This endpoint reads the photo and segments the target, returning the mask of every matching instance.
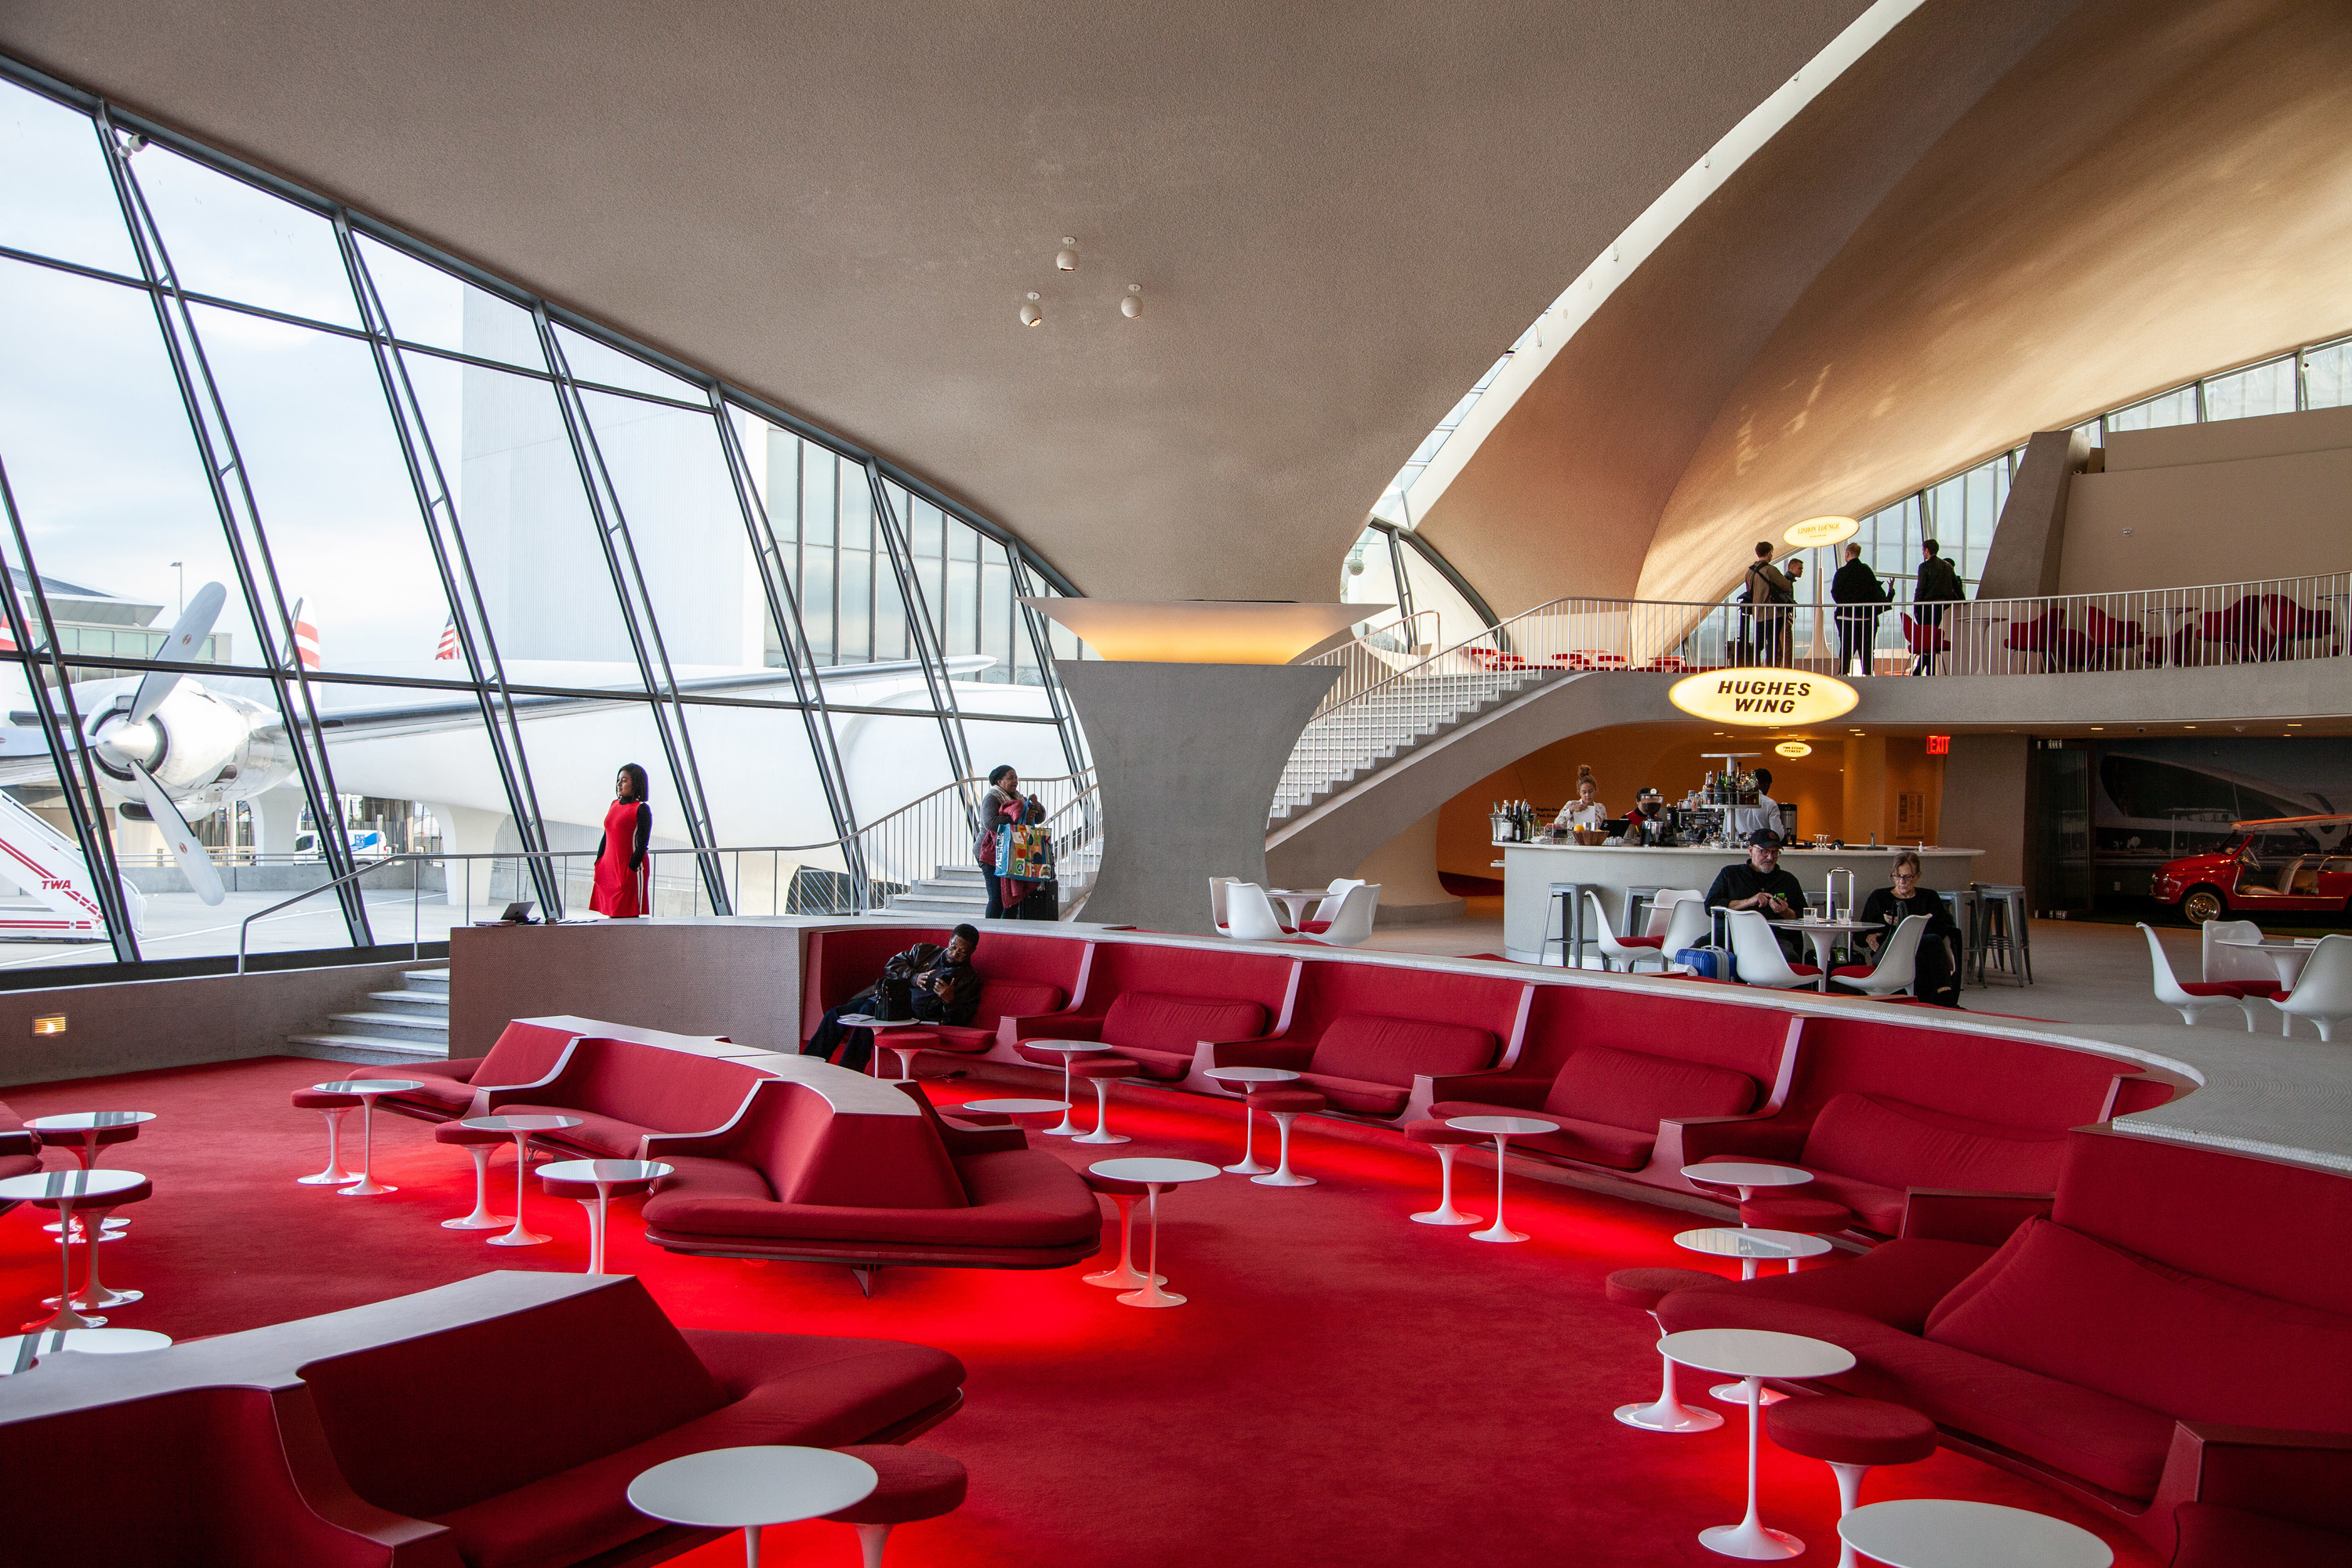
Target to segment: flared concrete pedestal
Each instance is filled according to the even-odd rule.
[[[1104,820],[1104,858],[1082,917],[1089,922],[1130,923],[1153,931],[1205,934],[1213,931],[1207,879],[1220,875],[1264,884],[1266,820],[1276,785],[1307,721],[1340,673],[1332,666],[1188,664],[1063,660],[1055,668],[1081,721],[1096,767]]]

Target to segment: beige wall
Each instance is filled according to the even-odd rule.
[[[1977,862],[1974,880],[2021,885],[2024,883],[2024,844],[2029,737],[2005,734],[1957,734],[1951,738],[1951,751],[1946,769],[1940,827],[1952,843],[1987,851]]]
[[[333,1011],[352,1010],[370,991],[397,988],[399,972],[417,965],[402,963],[150,981],[0,993],[0,1084],[12,1085],[96,1077],[284,1053],[288,1035],[316,1030]],[[69,1019],[66,1035],[37,1037],[30,1033],[34,1017],[61,1013]]]
[[[597,922],[577,925],[461,929],[452,931],[450,1051],[453,1058],[483,1054],[511,1017],[571,1015],[684,1034],[724,1035],[741,1045],[788,1053],[799,1048],[800,951],[798,929],[783,925],[712,920],[706,922]]]
[[[2069,496],[2059,592],[2083,594],[2319,574],[2352,570],[2352,408],[2336,408],[2110,435],[2104,472],[2076,475]]]

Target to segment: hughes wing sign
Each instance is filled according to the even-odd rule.
[[[1769,668],[1747,668],[1692,675],[1674,684],[1669,700],[1681,710],[1712,721],[1772,727],[1791,727],[1824,721],[1845,714],[1859,702],[1853,688],[1835,679],[1795,670]]]

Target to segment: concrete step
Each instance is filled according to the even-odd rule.
[[[983,879],[976,865],[969,867],[945,866],[937,868],[931,880],[980,887]]]
[[[987,906],[984,896],[969,899],[956,899],[893,894],[886,906],[890,911],[915,914],[950,916],[960,920],[977,918],[984,913]]]
[[[451,1001],[447,993],[419,990],[370,992],[366,1000],[377,1005],[373,1010],[382,1012],[409,1014],[436,1018],[446,1023]]]
[[[288,1037],[287,1054],[326,1060],[383,1065],[424,1061],[443,1061],[449,1058],[446,1042],[406,1042],[381,1037],[330,1033],[310,1033]]]
[[[438,1044],[442,1055],[446,1056],[447,1019],[411,1013],[373,1012],[350,1012],[331,1014],[329,1022],[336,1033],[361,1037],[383,1037]]]
[[[413,990],[437,994],[446,996],[449,987],[449,971],[445,968],[404,971],[402,974],[403,983]]]

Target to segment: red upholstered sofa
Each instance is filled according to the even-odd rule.
[[[840,1445],[903,1441],[944,1419],[961,1401],[962,1366],[945,1352],[890,1341],[677,1330],[635,1278],[495,1272],[417,1295],[135,1356],[88,1358],[66,1374],[14,1378],[0,1415],[0,1471],[42,1484],[13,1487],[4,1554],[9,1562],[139,1563],[155,1568],[635,1568],[671,1558],[724,1532],[661,1524],[627,1505],[626,1483],[647,1467],[687,1453],[751,1444]],[[169,1456],[169,1463],[57,1463],[61,1455]]]
[[[1003,1029],[1016,1036],[1010,1053],[1000,1044],[993,1056],[1059,1069],[1063,1054],[1020,1045],[1033,1039],[1099,1040],[1137,1061],[1144,1078],[1176,1083],[1191,1076],[1202,1045],[1263,1038],[1284,1032],[1290,1021],[1302,964],[1287,955],[1136,943],[1095,944],[1082,984],[1068,1008],[1045,1016],[1009,1020]]]
[[[1417,1079],[1507,1068],[1517,1056],[1534,986],[1515,978],[1418,970],[1341,961],[1305,964],[1289,1025],[1276,1038],[1213,1044],[1195,1066],[1275,1066],[1302,1072],[1302,1086],[1324,1093],[1333,1111],[1394,1121],[1407,1114]],[[1195,1078],[1193,1087],[1217,1090],[1215,1080]]]
[[[970,1128],[944,1121],[921,1094],[813,1060],[794,1058],[796,1077],[761,1082],[731,1124],[706,1135],[647,1138],[646,1154],[677,1167],[643,1205],[648,1239],[672,1252],[836,1263],[851,1267],[867,1289],[876,1268],[900,1265],[1053,1268],[1091,1257],[1099,1247],[1101,1212],[1084,1179],[1051,1153],[1031,1151],[1018,1128]]]
[[[1744,1115],[1757,1107],[1766,1088],[1746,1073],[1711,1064],[1593,1044],[1574,1052],[1549,1082],[1517,1075],[1483,1075],[1471,1080],[1484,1099],[1439,1101],[1429,1113],[1436,1118],[1534,1113],[1560,1124],[1558,1132],[1517,1140],[1514,1146],[1620,1171],[1639,1171],[1650,1163],[1662,1124],[1671,1118],[1727,1118]]]
[[[553,1068],[534,1082],[478,1089],[476,1115],[558,1115],[578,1118],[578,1127],[533,1135],[533,1143],[593,1158],[639,1158],[648,1134],[704,1132],[725,1127],[743,1109],[755,1087],[771,1078],[765,1070],[737,1060],[708,1057],[625,1039],[583,1035],[565,1047]]]
[[[979,1010],[968,1026],[932,1026],[948,1049],[976,1053],[991,1048],[1004,1021],[1058,1011],[1080,990],[1096,944],[1082,938],[1045,935],[985,922],[971,962],[982,985]],[[952,928],[878,923],[811,931],[805,938],[799,1038],[812,1037],[825,1011],[872,985],[887,958],[919,942],[946,943]]]
[[[686,1036],[569,1016],[509,1020],[488,1053],[483,1057],[401,1065],[399,1075],[421,1080],[419,1089],[382,1098],[377,1104],[400,1114],[436,1123],[487,1113],[478,1108],[482,1090],[520,1087],[540,1082],[556,1068],[572,1042],[584,1036],[595,1036],[703,1055],[727,1044],[723,1037]],[[346,1063],[353,1078],[385,1076],[385,1068]]]
[[[41,1168],[40,1149],[33,1135],[25,1130],[22,1119],[4,1102],[0,1102],[0,1180],[33,1173]],[[15,1202],[0,1202],[0,1215],[16,1206]]]
[[[1804,1017],[1792,1085],[1784,1106],[1772,1115],[1728,1121],[1680,1120],[1667,1129],[1684,1163],[1759,1158],[1794,1163],[1815,1173],[1805,1194],[1843,1203],[1855,1211],[1858,1229],[1889,1237],[1901,1231],[1907,1192],[1916,1189],[2046,1193],[2053,1189],[2068,1129],[2106,1120],[2126,1087],[2144,1090],[2145,1081],[2112,1058],[1992,1036],[1945,1033],[1864,1018]]]
[[[2344,1472],[2352,1427],[2352,1184],[2339,1175],[2103,1130],[2069,1133],[2052,1206],[1989,1245],[2021,1211],[2000,1201],[2000,1224],[1979,1229],[1952,1225],[1971,1205],[1951,1196],[1913,1206],[1909,1231],[1848,1265],[1675,1292],[1658,1309],[1668,1331],[1738,1326],[1798,1333],[1838,1342],[1857,1355],[1854,1371],[1825,1382],[1843,1392],[1902,1403],[1936,1419],[1948,1446],[2042,1479],[2126,1520],[2162,1552],[2174,1545],[2174,1510],[2203,1497],[2211,1444],[2229,1443],[2235,1497],[2291,1494],[2298,1479]]]

